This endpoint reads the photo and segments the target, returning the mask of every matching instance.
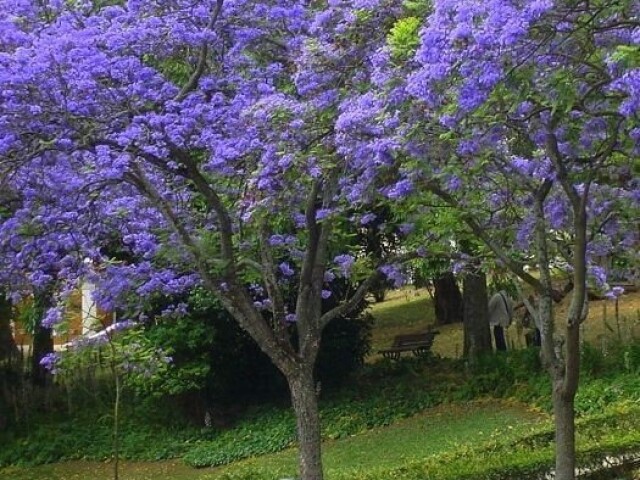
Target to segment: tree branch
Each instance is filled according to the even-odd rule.
[[[459,258],[459,256],[454,254],[448,254],[436,253],[425,255],[421,255],[416,252],[410,253],[389,258],[382,261],[375,267],[375,271],[363,282],[358,287],[354,293],[349,299],[322,315],[320,319],[320,326],[323,330],[328,323],[337,318],[345,315],[357,307],[358,304],[363,301],[366,295],[377,280],[383,278],[384,274],[379,270],[383,265],[403,263],[418,258],[431,258],[450,259]]]
[[[207,57],[209,52],[209,46],[205,43],[201,49],[195,71],[191,75],[187,82],[174,99],[176,101],[181,101],[191,92],[197,88],[199,81],[205,70]],[[213,11],[210,19],[206,27],[206,30],[212,30],[220,15],[224,0],[217,0],[216,5]]]
[[[289,341],[288,333],[285,327],[285,304],[281,289],[278,283],[276,273],[275,263],[271,249],[269,245],[269,232],[266,220],[263,219],[260,226],[260,236],[261,270],[266,286],[268,295],[272,303],[272,307],[274,326],[273,326],[282,341]]]
[[[579,195],[570,181],[568,177],[568,171],[563,161],[563,157],[559,150],[557,138],[552,130],[552,126],[547,126],[547,130],[545,143],[547,152],[557,172],[557,178],[566,194],[574,209],[578,208],[580,201]]]
[[[300,282],[298,294],[298,301],[296,307],[297,312],[301,306],[300,302],[306,287],[310,285],[312,281],[313,267],[315,263],[315,255],[317,251],[317,244],[319,240],[319,230],[316,219],[316,214],[317,210],[316,206],[318,195],[321,189],[321,181],[315,180],[307,198],[307,204],[305,210],[305,217],[309,238],[301,271]]]
[[[173,231],[177,233],[183,244],[193,256],[196,268],[205,286],[212,293],[219,299],[225,308],[236,320],[241,327],[248,332],[258,345],[269,357],[280,370],[286,371],[292,367],[297,361],[289,342],[283,342],[276,336],[259,311],[254,307],[251,299],[242,285],[232,284],[225,290],[221,285],[220,279],[213,277],[208,268],[208,262],[200,249],[169,204],[151,183],[138,164],[131,165],[131,171],[125,175],[125,179],[136,188],[158,208],[170,225]]]
[[[198,191],[205,199],[207,203],[217,215],[217,221],[221,238],[221,251],[222,257],[227,263],[226,272],[227,280],[235,282],[237,271],[237,267],[233,243],[233,228],[231,218],[226,207],[219,196],[199,170],[197,165],[188,153],[176,148],[171,148],[171,152],[180,162],[184,167],[184,177],[191,180]]]
[[[437,184],[433,181],[425,183],[425,187],[449,205],[456,208],[460,213],[463,220],[477,237],[481,239],[498,258],[504,264],[516,275],[540,293],[543,289],[539,280],[524,271],[522,266],[510,258],[506,254],[490,237],[488,233],[476,220],[472,215],[465,213],[456,199]]]

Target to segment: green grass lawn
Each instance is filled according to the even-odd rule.
[[[388,427],[376,429],[353,437],[325,443],[323,453],[324,466],[330,477],[332,471],[338,471],[344,474],[351,470],[365,466],[392,467],[407,461],[416,460],[448,450],[452,451],[464,444],[474,444],[489,439],[492,435],[513,436],[539,421],[543,421],[544,417],[529,411],[522,406],[515,406],[497,402],[481,402],[458,406],[451,405],[438,407],[416,416],[396,423]],[[292,477],[296,470],[296,450],[289,450],[278,454],[250,459],[226,467],[220,471],[238,468],[269,468]]]
[[[544,421],[544,417],[528,410],[522,406],[494,401],[460,405],[441,406],[388,427],[376,429],[350,438],[326,442],[324,446],[324,463],[329,479],[333,471],[343,474],[364,466],[390,468],[408,461],[417,460],[442,452],[451,451],[488,440],[495,435],[505,438],[514,438],[537,422]],[[294,476],[296,469],[296,449],[290,449],[280,453],[253,458],[215,469],[194,470],[177,461],[148,463],[136,462],[123,462],[121,476],[122,480],[207,480],[219,478],[226,473],[249,470],[269,470],[285,476]],[[111,463],[77,461],[22,469],[15,468],[0,471],[0,477],[4,480],[98,480],[111,478]]]

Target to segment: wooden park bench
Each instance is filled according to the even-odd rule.
[[[390,348],[377,351],[387,358],[398,360],[403,352],[412,352],[416,357],[429,355],[435,336],[440,333],[437,331],[429,331],[424,333],[406,334],[398,335],[394,337],[393,343]]]

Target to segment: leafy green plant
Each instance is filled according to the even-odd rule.
[[[387,41],[395,59],[402,60],[410,58],[415,52],[420,43],[418,31],[422,21],[419,17],[412,16],[399,19],[393,26],[387,38]]]

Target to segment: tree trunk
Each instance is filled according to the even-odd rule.
[[[452,272],[447,272],[434,280],[434,299],[436,320],[438,325],[444,325],[463,321],[463,303],[462,296],[458,287],[455,277]]]
[[[567,325],[564,354],[564,370],[561,381],[559,377],[554,383],[553,399],[556,433],[556,479],[561,480],[574,480],[576,463],[575,440],[575,421],[574,402],[578,387],[580,354],[579,332],[580,322],[571,320]],[[576,291],[584,297],[586,293],[586,285],[584,285],[584,292]]]
[[[48,354],[53,352],[53,344],[52,331],[39,325],[35,327],[33,339],[33,353],[31,361],[31,378],[34,385],[41,386],[45,386],[50,374],[44,367],[40,365],[40,360]]]
[[[575,442],[574,419],[574,395],[564,395],[562,385],[564,382],[559,381],[554,384],[553,393],[553,401],[555,421],[556,445],[556,480],[574,480],[575,476]]]
[[[44,294],[34,299],[37,318],[36,319],[33,332],[33,351],[31,361],[31,380],[34,385],[45,387],[50,374],[40,363],[41,359],[54,351],[54,346],[52,332],[51,328],[46,328],[41,325],[41,320],[48,307],[48,296]]]
[[[19,352],[12,334],[10,325],[11,315],[11,303],[5,298],[4,291],[0,290],[0,362],[7,361],[10,366],[12,364],[12,360],[18,358]]]
[[[492,351],[491,333],[489,324],[486,279],[486,275],[481,272],[474,272],[466,275],[463,281],[464,309],[464,356],[474,363],[480,354]]]
[[[552,395],[554,411],[556,442],[556,480],[574,480],[576,460],[575,443],[575,424],[574,401],[578,386],[580,357],[579,350],[579,325],[586,317],[586,211],[584,206],[574,206],[574,225],[573,294],[568,313],[566,335],[564,342],[564,351],[555,339],[554,330],[553,300],[557,295],[553,288],[547,240],[547,226],[544,210],[544,200],[550,191],[551,183],[547,181],[546,188],[539,191],[535,203],[537,252],[540,280],[542,288],[538,313],[542,329],[542,357],[551,378],[553,390]]]
[[[10,325],[11,313],[11,304],[6,298],[3,291],[0,289],[0,431],[4,430],[7,426],[9,422],[9,415],[10,405],[15,404],[13,400],[19,385],[20,378],[18,369],[19,353],[12,334]],[[16,413],[15,417],[16,423],[19,417]]]
[[[313,365],[301,365],[293,374],[288,376],[292,402],[296,417],[299,448],[299,457],[300,479],[305,480],[322,480],[323,476],[321,456],[321,437],[318,404],[316,388],[313,376]]]

